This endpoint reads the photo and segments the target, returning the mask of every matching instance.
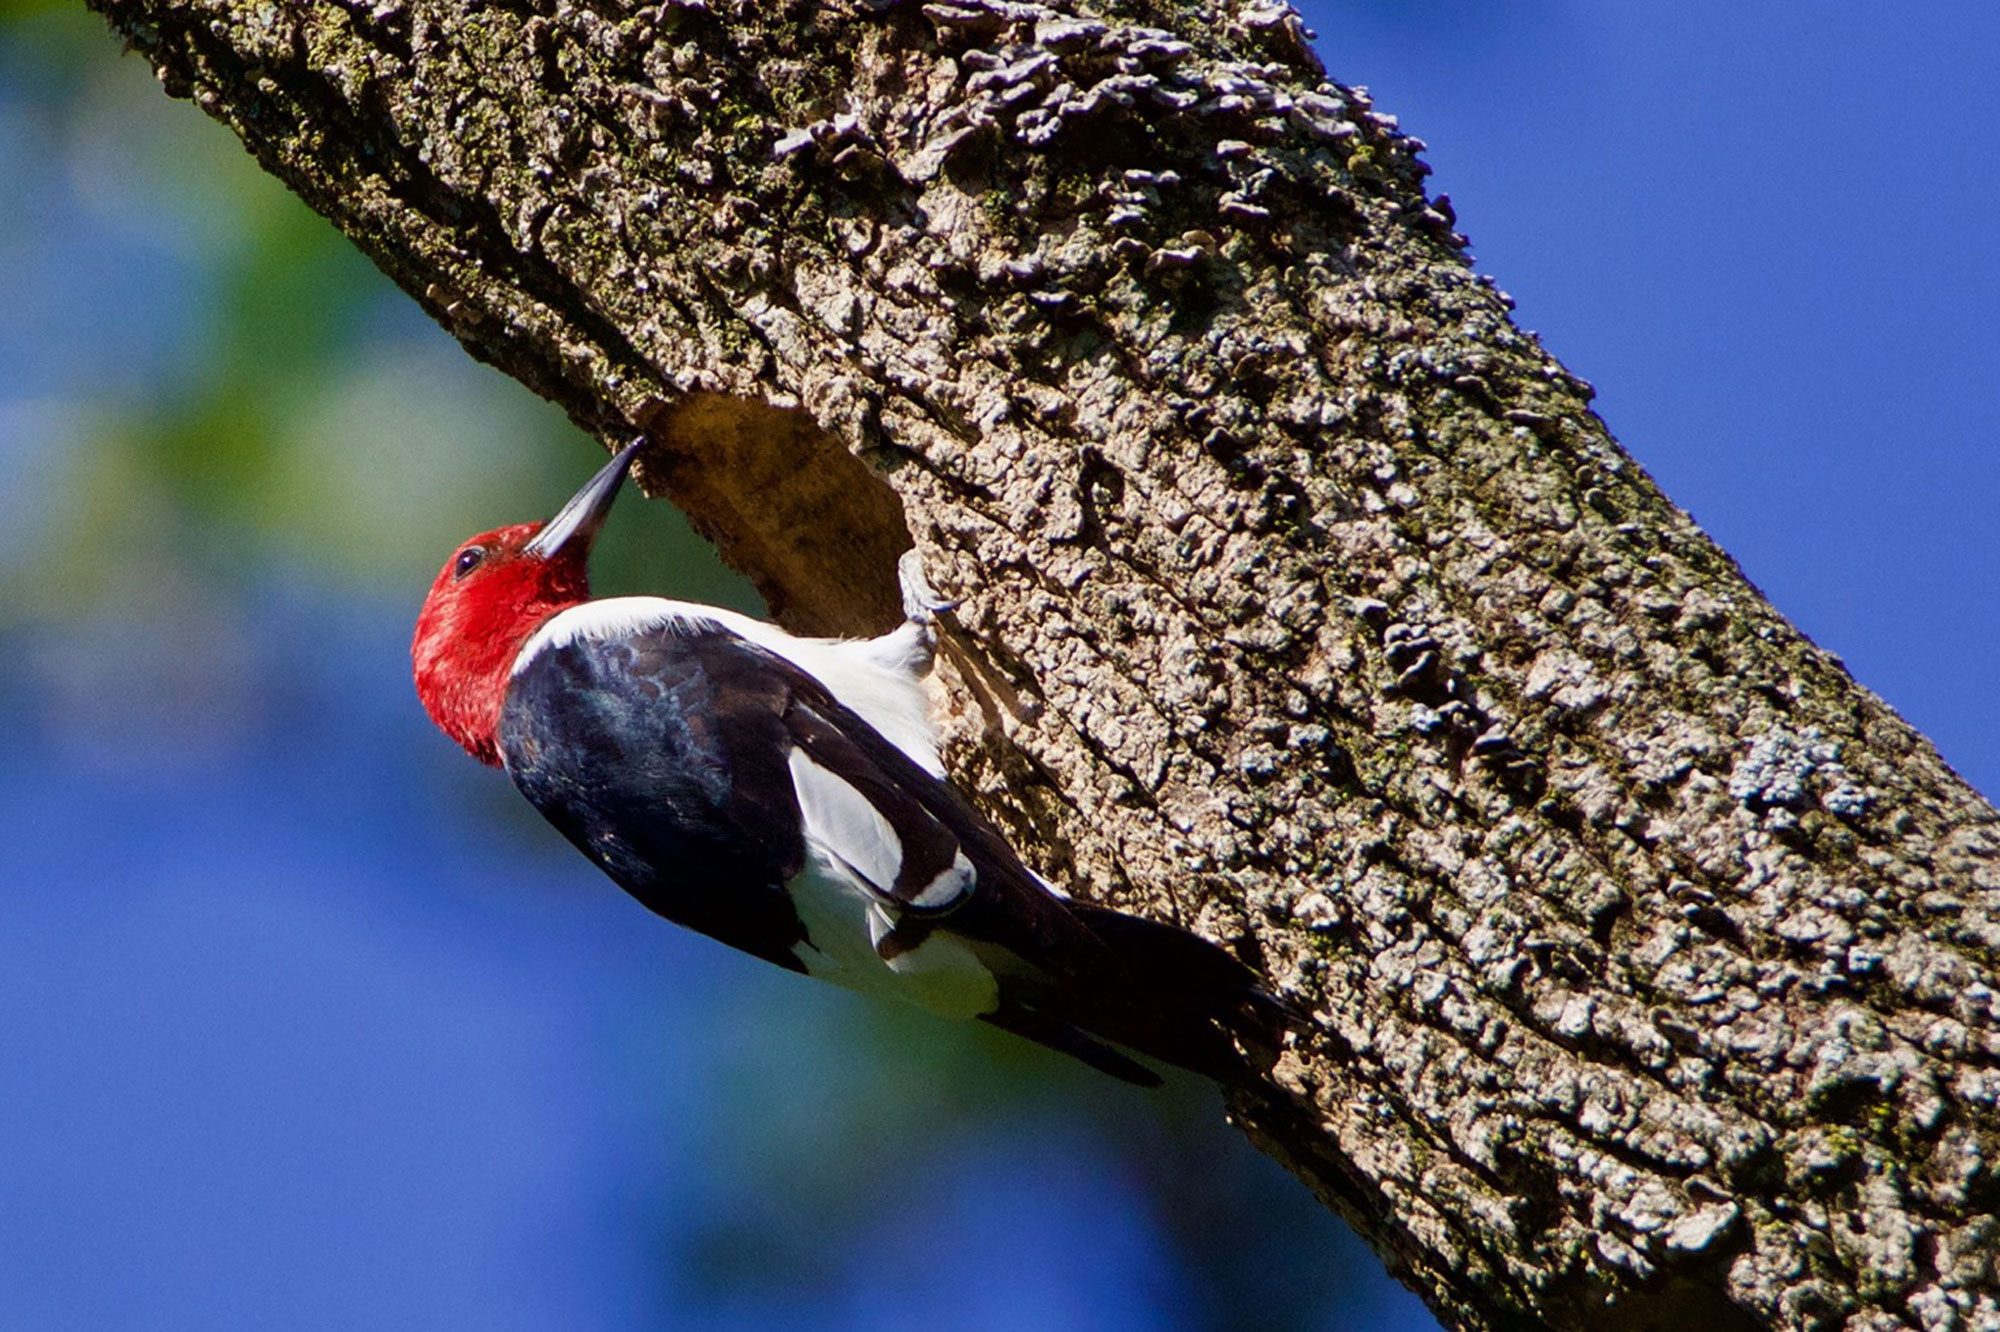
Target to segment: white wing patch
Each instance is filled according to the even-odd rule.
[[[884,897],[892,891],[900,873],[903,856],[902,842],[890,824],[856,788],[839,776],[817,764],[800,749],[792,749],[787,759],[803,818],[805,840],[855,872]]]
[[[926,886],[910,898],[911,905],[919,909],[938,910],[949,906],[963,898],[975,884],[976,872],[961,848],[955,852],[953,863],[940,873]]]
[[[516,675],[541,652],[562,648],[580,639],[611,639],[658,629],[719,627],[792,662],[822,683],[835,698],[858,715],[932,776],[944,776],[930,709],[918,671],[929,655],[921,651],[915,625],[906,624],[879,638],[846,640],[795,637],[775,625],[720,608],[654,597],[616,597],[585,602],[552,616],[525,643],[511,668]]]
[[[809,866],[786,885],[810,940],[795,951],[810,974],[857,991],[918,1004],[945,1017],[963,1020],[993,1011],[998,1002],[998,982],[969,945],[944,930],[933,931],[917,945],[885,959],[878,947],[896,926],[900,913],[888,896],[900,872],[904,849],[893,828],[854,786],[795,748],[787,759],[800,805]],[[972,888],[977,875],[961,850],[950,865],[916,895],[912,906],[934,909],[950,906]]]

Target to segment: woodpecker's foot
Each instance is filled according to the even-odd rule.
[[[902,554],[898,562],[898,575],[902,596],[904,612],[908,621],[923,627],[927,636],[938,615],[951,611],[959,603],[941,598],[930,585],[925,574],[920,553],[914,548]]]

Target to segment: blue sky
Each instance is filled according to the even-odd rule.
[[[0,545],[0,842],[10,847],[0,942],[0,1326],[27,1329],[458,1327],[539,1328],[1389,1328],[1429,1324],[1287,1179],[1222,1126],[1199,1087],[1147,1099],[990,1039],[968,1041],[728,956],[641,914],[430,730],[408,694],[405,652],[413,603],[457,534],[548,510],[596,457],[558,418],[465,357],[342,249],[315,242],[191,107],[164,102],[133,60],[68,81],[0,32]],[[1390,3],[1309,6],[1327,64],[1420,136],[1479,258],[1563,361],[1600,388],[1599,408],[1628,448],[1791,617],[1929,735],[1984,790],[2000,789],[1992,506],[2000,356],[1991,242],[2000,142],[2000,16],[1977,6],[1779,6]],[[262,489],[211,495],[197,475],[156,484],[146,450],[234,439],[214,420],[255,423]],[[437,469],[484,479],[442,498],[388,441],[416,431]],[[231,304],[256,307],[253,366],[217,332]],[[244,251],[280,256],[244,278]]]

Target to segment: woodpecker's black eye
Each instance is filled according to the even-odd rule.
[[[463,578],[482,562],[487,553],[483,547],[471,546],[460,552],[453,563],[453,575],[455,579]]]

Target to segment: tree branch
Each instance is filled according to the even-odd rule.
[[[1503,298],[1469,272],[1447,206],[1425,199],[1416,144],[1322,71],[1288,10],[1136,0],[1095,11],[1022,1],[464,5],[414,0],[290,6],[235,0],[96,0],[176,96],[190,96],[351,237],[465,344],[611,439],[650,426],[664,444],[642,479],[679,502],[796,630],[866,631],[894,616],[893,556],[914,541],[940,589],[965,601],[944,650],[954,772],[1052,876],[1235,944],[1321,1024],[1231,1109],[1457,1327],[1994,1327],[2000,1139],[1997,816],[1898,718],[1781,618],[1607,436],[1584,387],[1508,321]]]

